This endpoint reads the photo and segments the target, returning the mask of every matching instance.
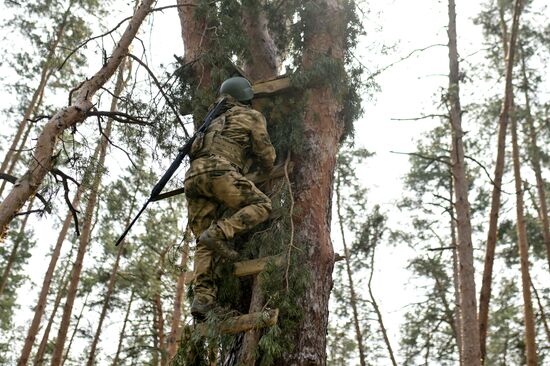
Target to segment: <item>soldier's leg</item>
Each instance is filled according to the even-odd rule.
[[[237,172],[232,171],[220,177],[214,178],[211,183],[211,190],[215,198],[228,207],[237,210],[234,214],[228,217],[217,221],[215,225],[211,225],[208,231],[211,236],[221,240],[231,240],[234,236],[248,231],[268,218],[271,211],[271,200],[250,181]]]
[[[212,251],[206,247],[199,240],[196,245],[194,261],[194,291],[195,297],[202,303],[213,303],[216,297],[217,288],[215,282],[213,255]],[[191,229],[196,238],[212,224],[215,220],[218,207],[217,203],[204,197],[187,195],[189,224]],[[186,182],[186,188],[189,186]]]

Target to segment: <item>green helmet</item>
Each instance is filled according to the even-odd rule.
[[[223,82],[221,86],[219,91],[220,95],[227,94],[231,96],[237,100],[241,102],[248,101],[252,99],[254,95],[250,82],[246,78],[240,77],[231,77]]]

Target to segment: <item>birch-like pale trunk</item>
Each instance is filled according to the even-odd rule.
[[[38,138],[29,169],[14,186],[8,195],[0,205],[0,237],[4,236],[12,219],[30,197],[36,193],[44,178],[52,168],[54,163],[54,148],[59,137],[66,129],[84,121],[88,112],[92,109],[93,105],[92,99],[95,94],[113,75],[128,52],[128,48],[135,37],[142,22],[150,10],[154,0],[143,0],[130,20],[128,25],[108,60],[101,69],[90,78],[84,81],[76,91],[76,95],[69,106],[60,110],[47,122]]]
[[[519,25],[519,21],[522,5],[522,0],[515,0],[512,28],[510,40],[506,48],[507,54],[506,59],[505,88],[502,106],[499,117],[497,156],[493,181],[494,183],[491,200],[491,205],[489,217],[489,227],[487,237],[486,251],[479,304],[479,335],[482,364],[484,363],[486,352],[486,342],[488,326],[488,317],[492,283],[492,276],[498,230],[498,222],[505,157],[506,133],[509,117],[509,112],[512,101],[512,83],[514,60]]]
[[[449,0],[448,6],[449,12],[449,25],[448,29],[449,43],[449,89],[450,119],[452,140],[451,157],[451,167],[455,197],[454,207],[456,214],[457,251],[458,263],[459,300],[461,315],[460,320],[461,358],[465,365],[474,366],[481,366],[481,360],[475,286],[475,273],[473,256],[472,231],[470,217],[470,207],[468,199],[468,181],[466,177],[466,169],[464,159],[464,149],[459,90],[459,71],[457,43],[455,0]]]
[[[538,360],[535,340],[536,336],[533,307],[531,296],[531,282],[529,268],[528,241],[524,213],[524,205],[523,190],[521,176],[521,167],[517,133],[517,122],[516,117],[513,113],[513,102],[512,100],[510,115],[511,115],[512,152],[514,176],[516,196],[517,231],[521,273],[524,316],[526,355],[526,362],[527,366],[537,366]]]

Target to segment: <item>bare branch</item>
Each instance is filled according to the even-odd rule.
[[[151,123],[140,118],[145,118],[142,116],[137,117],[121,112],[94,111],[87,112],[87,116],[102,116],[107,117],[115,121],[128,124],[134,124],[144,126],[151,126]]]
[[[106,135],[103,130],[101,124],[101,116],[98,116],[98,125],[100,133],[108,142],[109,144],[125,153],[130,162],[135,169],[137,169],[137,165],[136,165],[128,152],[113,142],[112,141],[109,136]]]
[[[414,121],[426,119],[439,118],[444,118],[449,119],[449,116],[444,114],[428,114],[430,115],[419,116],[421,117],[409,118],[392,118],[389,120],[396,121]]]
[[[74,208],[70,199],[69,194],[70,190],[68,184],[68,180],[75,182],[78,186],[78,184],[75,180],[59,170],[60,169],[53,169],[49,172],[54,176],[57,182],[57,176],[61,177],[64,190],[64,198],[73,217],[75,227],[76,235],[80,237],[80,233],[78,219],[77,213],[80,212]]]
[[[429,156],[418,153],[408,153],[402,152],[390,151],[390,153],[396,154],[413,156],[420,157],[420,158],[432,161],[437,161],[445,164],[450,166],[450,162],[448,161],[448,157],[444,156]]]
[[[179,114],[171,101],[164,91],[160,83],[154,74],[150,69],[141,59],[134,55],[128,52],[128,57],[130,57],[136,61],[145,68],[153,80],[155,84],[163,96],[166,102],[172,110],[178,122],[183,129],[185,134],[188,139],[190,136],[186,129],[184,124],[179,115]]]
[[[18,178],[12,175],[4,173],[0,173],[0,179],[6,180],[7,181],[15,185],[17,182]],[[49,202],[40,194],[36,193],[35,196],[44,204],[46,213],[47,212],[49,212]]]

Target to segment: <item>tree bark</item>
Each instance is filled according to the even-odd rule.
[[[548,208],[546,199],[545,184],[542,174],[540,151],[537,141],[537,133],[534,124],[533,117],[531,113],[531,106],[528,88],[529,82],[527,75],[525,55],[522,49],[521,55],[523,84],[524,84],[524,91],[526,114],[526,121],[528,129],[530,143],[529,152],[531,163],[535,174],[539,205],[538,210],[539,217],[542,224],[543,239],[546,250],[549,269],[550,271],[550,222],[548,212]]]
[[[516,118],[513,114],[513,103],[512,101],[511,112],[512,151],[514,172],[516,196],[517,230],[521,272],[522,286],[522,291],[524,303],[524,313],[525,335],[527,366],[534,366],[538,365],[535,339],[536,335],[534,321],[534,315],[531,296],[531,281],[529,272],[528,243],[524,213],[524,204],[520,166],[519,150],[517,132],[517,123]]]
[[[119,358],[120,360],[120,355],[125,334],[125,332],[129,317],[132,304],[134,299],[135,291],[132,289],[125,315],[122,328],[120,333],[119,340],[116,353],[113,362],[112,366],[118,366]]]
[[[120,243],[115,261],[110,276],[99,319],[97,328],[92,341],[87,362],[87,366],[93,366],[95,358],[96,349],[98,344],[104,319],[105,319],[109,305],[111,296],[114,290],[120,259],[122,255],[124,246]],[[110,112],[115,112],[117,109],[118,99],[126,85],[127,79],[125,81],[124,74],[125,68],[130,66],[130,61],[128,58],[126,62],[122,62],[119,68],[110,108]],[[112,119],[109,118],[107,122],[107,126],[104,132],[105,134],[101,142],[101,149],[99,165],[100,170],[104,162],[107,145],[112,125]],[[127,226],[131,221],[136,197],[134,193],[130,206],[129,215],[126,221]],[[98,174],[102,174],[98,169]]]
[[[350,262],[350,253],[347,244],[345,235],[343,217],[341,211],[341,186],[340,175],[337,173],[336,182],[336,198],[338,221],[344,249],[345,262],[348,281],[348,285],[350,289],[351,303],[357,345],[359,352],[359,360],[361,366],[366,366],[366,359],[364,351],[363,336],[359,320],[359,316],[357,306],[357,298],[355,290],[355,285],[353,279]]]
[[[5,267],[3,271],[2,276],[0,280],[0,297],[1,297],[6,287],[11,270],[16,259],[21,242],[25,234],[25,230],[30,214],[25,215],[21,224],[17,238],[14,242],[11,252]],[[35,199],[31,199],[26,210],[31,212],[34,200]]]
[[[181,329],[180,325],[182,312],[182,305],[184,298],[184,290],[186,278],[186,273],[185,269],[187,266],[189,251],[189,241],[185,238],[183,251],[180,264],[181,270],[176,286],[176,292],[174,300],[174,309],[172,315],[171,330],[167,340],[167,345],[168,361],[170,362],[175,355],[177,350],[178,341],[181,335]]]
[[[459,353],[459,366],[463,366],[464,364],[462,358],[462,342],[459,331],[461,322],[461,314],[459,300],[459,291],[458,268],[458,263],[456,225],[456,218],[455,218],[453,201],[454,195],[453,181],[452,172],[450,172],[449,178],[449,199],[450,205],[449,209],[451,236],[451,246],[453,247],[452,256],[453,275],[454,301],[455,308],[454,311],[453,331]]]
[[[197,89],[208,87],[211,85],[211,65],[201,58],[211,46],[211,30],[208,29],[208,25],[205,18],[198,19],[196,15],[195,10],[197,4],[197,0],[177,0],[178,5],[188,4],[191,6],[179,6],[178,10],[181,26],[181,33],[184,45],[184,62],[187,64],[192,63],[192,68],[197,85]]]
[[[499,117],[498,144],[494,178],[493,180],[494,184],[491,200],[491,206],[489,218],[489,225],[482,283],[480,295],[479,316],[479,334],[481,355],[482,363],[484,363],[486,352],[486,341],[488,326],[488,316],[492,282],[492,275],[495,252],[498,230],[498,221],[500,206],[502,179],[504,168],[506,137],[506,132],[509,116],[509,111],[512,101],[512,80],[516,41],[517,37],[522,4],[522,0],[516,0],[515,2],[511,36],[507,50],[504,99]]]
[[[105,65],[89,79],[83,82],[76,92],[76,96],[71,105],[58,111],[44,127],[38,138],[37,146],[33,154],[32,162],[29,169],[12,189],[0,206],[0,237],[4,236],[9,224],[15,215],[29,198],[36,193],[45,176],[51,169],[54,163],[53,152],[57,140],[64,130],[84,121],[87,113],[93,106],[92,99],[95,94],[112,76],[128,52],[128,48],[135,36],[143,20],[148,13],[154,0],[144,0],[136,10],[123,34]]]
[[[331,203],[335,164],[340,139],[343,133],[342,106],[338,101],[330,87],[325,85],[313,87],[309,90],[304,118],[303,152],[298,156],[293,157],[294,161],[293,183],[294,181],[296,240],[303,246],[311,281],[302,298],[296,301],[303,306],[304,316],[299,330],[295,337],[295,348],[285,356],[281,364],[292,365],[326,365],[326,332],[328,320],[328,303],[332,286],[332,274],[334,263],[334,253],[330,237]],[[312,7],[307,20],[307,31],[304,35],[304,54],[303,63],[306,70],[312,68],[320,57],[329,57],[336,61],[343,61],[345,45],[345,19],[343,2],[339,0],[325,0]]]
[[[450,118],[452,139],[451,160],[451,167],[454,185],[456,218],[459,291],[459,301],[461,313],[460,331],[462,352],[461,357],[464,363],[472,366],[481,365],[481,360],[475,286],[475,272],[473,258],[473,246],[471,237],[472,233],[470,218],[470,207],[468,199],[468,184],[464,159],[463,132],[461,118],[461,109],[459,91],[459,70],[457,44],[455,0],[449,0],[448,6],[449,10],[449,26],[448,30],[449,40],[449,64],[450,68],[449,79],[449,92]]]

